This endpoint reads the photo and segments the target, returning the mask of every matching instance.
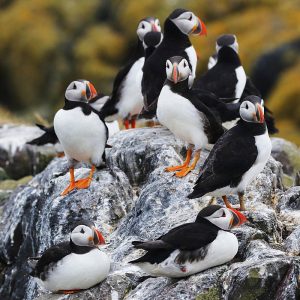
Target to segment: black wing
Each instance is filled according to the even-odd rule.
[[[209,70],[195,81],[194,86],[196,88],[207,90],[215,94],[219,97],[224,98],[231,98],[235,97],[235,90],[237,82],[237,78],[233,68],[228,64],[217,64]]]
[[[111,96],[106,102],[101,109],[101,114],[104,118],[112,115],[117,113],[118,111],[116,107],[116,105],[118,102],[120,98],[121,91],[123,86],[123,82],[129,72],[135,61],[132,61],[129,63],[119,71],[115,78],[113,85],[112,95]]]
[[[224,134],[217,142],[211,151],[203,166],[198,179],[195,184],[193,192],[187,197],[194,198],[200,197],[219,188],[227,186],[236,186],[245,172],[250,169],[257,157],[258,152],[255,143],[255,139],[253,136],[247,135],[240,130],[239,126],[235,126]]]
[[[55,263],[71,253],[70,243],[68,242],[64,242],[62,243],[61,243],[51,247],[45,251],[37,263],[34,269],[31,273],[32,276],[42,278],[40,279],[45,280],[45,273],[47,272],[48,268],[51,263]]]
[[[54,144],[58,142],[58,139],[54,130],[54,126],[48,127],[38,124],[35,125],[45,132],[44,134],[43,134],[39,137],[28,142],[27,143],[27,144],[36,145],[44,145],[48,143],[50,143]]]
[[[224,132],[224,129],[221,124],[218,120],[218,116],[215,116],[213,112],[204,104],[203,98],[205,98],[205,96],[201,97],[200,95],[195,93],[191,90],[189,90],[185,93],[185,97],[190,100],[191,103],[195,106],[197,110],[203,113],[206,117],[208,121],[208,122],[205,127],[205,132],[208,137],[210,143],[214,144],[220,137]]]

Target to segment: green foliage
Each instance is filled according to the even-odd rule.
[[[203,72],[206,68],[208,58],[214,50],[216,37],[224,33],[235,33],[239,41],[241,58],[248,73],[254,63],[260,55],[300,36],[300,8],[297,0],[278,1],[268,0],[220,0],[216,1],[206,0],[163,0],[159,1],[147,0],[142,1],[130,0],[30,0],[26,1],[16,0],[7,0],[0,3],[0,56],[0,103],[16,112],[33,114],[34,110],[51,119],[54,110],[63,102],[65,88],[69,81],[78,78],[86,78],[92,81],[99,91],[110,94],[113,80],[121,65],[125,63],[136,42],[136,25],[141,18],[151,15],[159,17],[162,25],[172,10],[177,7],[184,7],[193,11],[207,24],[208,37],[193,37],[192,41],[200,57],[198,71]],[[300,126],[299,101],[300,88],[299,81],[299,63],[298,67],[288,70],[279,81],[269,100],[270,105],[281,125],[281,132],[294,132],[289,135],[294,141]],[[287,85],[291,79],[293,84]]]

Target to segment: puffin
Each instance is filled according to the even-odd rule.
[[[193,12],[183,9],[175,9],[168,17],[165,21],[164,26],[164,37],[161,43],[145,63],[143,68],[142,89],[142,93],[144,97],[144,107],[142,113],[149,118],[155,117],[157,100],[166,78],[165,69],[166,60],[173,56],[182,56],[187,60],[192,72],[193,79],[196,75],[197,54],[189,39],[189,35],[206,35],[207,32],[204,24]]]
[[[158,19],[153,17],[147,17],[140,21],[137,28],[137,44],[135,52],[128,62],[119,72],[116,76],[113,85],[112,95],[102,108],[101,112],[106,118],[111,119],[117,116],[123,119],[123,122],[126,129],[129,129],[130,125],[133,129],[135,126],[135,118],[131,118],[131,116],[136,115],[142,110],[143,104],[143,98],[141,90],[141,82],[143,74],[142,70],[145,60],[145,54],[143,44],[144,37],[149,32],[160,32],[161,30],[160,24]]]
[[[161,31],[153,31],[146,33],[144,37],[143,44],[145,55],[145,61],[147,60],[156,49],[162,41],[163,39],[163,35]]]
[[[75,80],[68,85],[65,94],[65,106],[55,114],[54,121],[54,130],[68,160],[70,172],[70,183],[66,189],[60,194],[64,196],[76,188],[79,189],[84,189],[89,187],[95,171],[95,167],[100,167],[105,160],[105,148],[108,138],[108,129],[101,113],[96,110],[89,105],[88,101],[96,96],[96,91],[93,85],[88,80]],[[74,172],[74,167],[78,161],[93,165],[92,166],[89,177],[75,181]]]
[[[232,208],[226,196],[234,192],[238,194],[240,205],[240,210],[246,210],[244,202],[244,192],[249,183],[263,170],[270,156],[272,147],[264,117],[263,101],[259,96],[251,95],[246,97],[240,106],[240,119],[237,124],[221,136],[212,149],[201,170],[192,192],[188,197],[191,199],[200,197],[207,195],[218,197],[222,197],[227,207]]]
[[[76,223],[70,235],[70,240],[55,245],[49,248],[39,257],[29,258],[28,263],[32,270],[30,275],[34,277],[40,286],[49,291],[67,294],[75,293],[81,290],[87,289],[103,281],[108,275],[110,268],[110,258],[103,252],[99,248],[99,246],[105,244],[104,238],[93,222],[87,220],[83,220]]]
[[[41,124],[34,124],[40,129],[45,132],[38,137],[32,140],[27,142],[26,144],[41,146],[50,143],[50,144],[54,144],[57,151],[59,157],[64,155],[60,145],[56,134],[54,128],[54,126],[50,126],[48,127]],[[108,100],[109,96],[99,93],[88,102],[89,105],[93,108],[98,111],[100,111],[106,101]]]
[[[209,70],[195,81],[194,88],[204,89],[212,92],[220,98],[224,98],[224,101],[231,103],[241,103],[246,96],[251,95],[262,96],[251,80],[246,74],[241,62],[238,52],[239,50],[239,45],[236,36],[232,34],[224,34],[219,36],[216,42],[216,53],[209,58],[208,66]],[[265,118],[269,133],[272,134],[279,132],[275,125],[275,121],[271,111],[265,106]],[[228,128],[232,127],[235,123],[230,122],[229,124],[222,124]],[[231,120],[225,120],[228,121],[238,121],[238,113],[236,118]],[[230,99],[234,99],[231,102]]]
[[[216,205],[210,205],[201,210],[198,214],[195,222],[183,224],[170,230],[169,232],[153,241],[136,241],[132,242],[135,248],[146,250],[146,254],[139,258],[129,262],[135,264],[152,276],[162,276],[175,278],[186,277],[215,266],[221,265],[228,262],[234,258],[238,251],[238,241],[235,235],[229,231],[233,227],[241,225],[247,221],[246,217],[237,210]]]
[[[189,145],[187,153],[186,159],[182,165],[169,167],[164,170],[169,172],[178,171],[174,174],[178,177],[184,177],[194,169],[200,157],[200,152],[208,143],[213,144],[217,141],[224,132],[224,129],[221,124],[215,117],[213,113],[189,87],[193,79],[192,71],[186,58],[179,56],[170,57],[166,62],[166,74],[167,78],[159,96],[157,104],[157,117],[159,122],[170,130],[175,136]],[[189,166],[194,146],[195,148],[195,156],[193,162]]]

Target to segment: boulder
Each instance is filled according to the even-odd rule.
[[[245,195],[246,203],[249,208],[248,216],[249,222],[233,231],[239,239],[240,247],[237,257],[226,265],[210,269],[185,279],[151,278],[136,266],[127,263],[143,254],[143,250],[133,249],[131,242],[135,240],[155,239],[175,226],[188,222],[193,222],[198,212],[210,202],[206,197],[189,200],[186,196],[191,192],[199,169],[210,151],[204,149],[195,171],[184,178],[180,179],[164,171],[165,167],[180,163],[186,151],[184,145],[175,139],[169,131],[163,128],[144,128],[119,132],[110,139],[108,143],[114,147],[106,150],[107,158],[107,167],[95,172],[94,179],[89,189],[74,191],[65,197],[58,196],[68,184],[69,177],[66,158],[55,158],[43,172],[35,176],[26,186],[17,188],[11,195],[4,207],[0,231],[0,256],[4,266],[3,274],[5,275],[0,291],[0,298],[51,300],[49,299],[102,299],[106,300],[125,299],[242,299],[246,298],[229,298],[233,296],[244,297],[253,287],[267,280],[269,287],[273,287],[272,280],[278,285],[284,282],[280,295],[287,293],[286,274],[293,283],[298,274],[298,261],[279,250],[273,251],[268,243],[281,243],[281,225],[277,213],[275,199],[280,187],[281,164],[271,158],[263,171],[247,189]],[[43,252],[47,247],[68,238],[71,224],[79,218],[88,218],[94,221],[103,233],[108,243],[103,250],[109,254],[112,260],[111,271],[107,279],[98,285],[86,291],[70,295],[54,295],[42,290],[28,274],[29,270],[25,262],[27,258]],[[76,178],[83,177],[89,173],[85,165],[79,165],[75,173]],[[263,265],[268,272],[257,280],[253,280],[251,275],[263,272]],[[295,295],[298,291],[295,284],[290,282],[290,295]],[[257,254],[271,252],[255,257],[254,253],[257,246]],[[265,292],[258,292],[263,296],[270,296]],[[286,193],[280,189],[283,198]],[[229,198],[236,202],[236,196]],[[245,294],[240,286],[245,286]],[[274,272],[279,269],[279,276]]]

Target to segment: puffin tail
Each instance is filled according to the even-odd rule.
[[[193,192],[188,195],[187,198],[190,199],[199,198],[201,197],[206,193],[204,192],[203,191],[196,188],[194,188]]]
[[[40,136],[39,137],[28,142],[27,143],[27,144],[36,145],[44,145],[48,143],[50,143],[54,144],[58,142],[58,139],[54,130],[54,128],[53,126],[48,128],[42,125],[38,124],[35,125],[45,132]]]

